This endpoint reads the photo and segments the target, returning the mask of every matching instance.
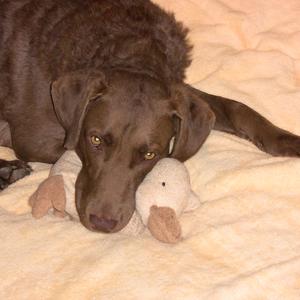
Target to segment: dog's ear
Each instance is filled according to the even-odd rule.
[[[103,73],[99,72],[85,72],[79,71],[77,72],[69,73],[59,78],[51,84],[51,94],[54,107],[57,116],[66,133],[66,137],[64,147],[67,149],[75,149],[79,136],[85,113],[88,103],[102,94],[107,87]]]
[[[175,130],[175,139],[173,149],[170,156],[175,158],[181,161],[185,161],[197,152],[208,136],[215,123],[215,115],[206,102],[202,100],[200,95],[194,92],[194,90],[187,85],[175,86],[175,95],[173,96],[172,109],[172,114]]]

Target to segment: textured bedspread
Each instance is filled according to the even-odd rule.
[[[33,163],[34,173],[0,193],[0,299],[143,299],[186,299],[300,299],[300,159],[288,158],[274,158],[262,152],[248,142],[227,134],[213,132],[201,150],[187,164],[191,174],[193,187],[204,204],[194,212],[184,215],[182,219],[184,240],[176,245],[167,245],[154,240],[147,232],[137,237],[121,234],[107,235],[88,232],[78,223],[49,216],[37,221],[31,217],[27,199],[37,186],[48,174],[50,165]],[[159,4],[171,11],[191,29],[190,38],[194,46],[194,61],[188,72],[187,81],[204,91],[241,101],[258,111],[277,125],[300,135],[300,0],[221,0],[156,0]],[[11,150],[0,148],[0,158],[9,158],[13,156]]]

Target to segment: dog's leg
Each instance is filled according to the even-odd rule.
[[[19,160],[7,161],[0,158],[0,191],[4,189],[9,185],[25,176],[30,174],[31,170],[30,166],[24,162]],[[0,120],[0,146],[11,147],[12,146],[11,142],[11,138],[10,129],[8,123],[4,121]]]
[[[274,156],[289,156],[300,157],[300,137],[273,125],[273,124],[258,113],[252,109],[245,105],[236,101],[204,93],[189,86],[193,93],[197,94],[202,99],[208,103],[216,116],[216,120],[214,129],[225,132],[230,133],[249,140],[255,144],[260,149]]]

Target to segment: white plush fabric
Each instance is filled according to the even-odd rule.
[[[49,171],[49,165],[33,164],[36,172],[1,193],[0,202],[0,299],[181,299],[300,299],[300,159],[290,158],[274,158],[260,151],[248,142],[226,134],[213,132],[199,153],[186,164],[190,171],[193,187],[204,204],[197,210],[182,217],[184,241],[175,245],[164,244],[155,240],[146,232],[136,238],[121,234],[107,235],[89,232],[78,223],[49,216],[39,221],[32,219],[27,202],[29,196]],[[190,38],[194,45],[194,61],[188,72],[187,81],[205,91],[242,101],[264,115],[277,125],[300,135],[300,0],[221,0],[156,0],[159,4],[176,13],[177,17],[191,28]],[[8,149],[0,148],[1,158],[13,157]]]
[[[190,176],[188,171],[184,164],[173,158],[164,158],[157,163],[150,173],[148,173],[136,191],[136,208],[142,219],[144,224],[148,224],[151,208],[152,206],[165,207],[172,208],[178,218],[184,212],[196,209],[200,206],[200,201],[196,194],[191,190],[190,183]],[[163,181],[165,185],[162,185]]]

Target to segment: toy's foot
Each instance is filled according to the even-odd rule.
[[[18,160],[8,161],[0,159],[0,191],[6,188],[11,184],[24,177],[30,174],[32,170],[30,166],[26,163],[22,161]]]

